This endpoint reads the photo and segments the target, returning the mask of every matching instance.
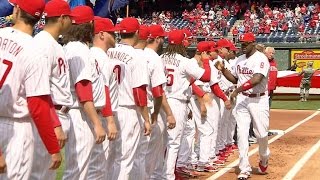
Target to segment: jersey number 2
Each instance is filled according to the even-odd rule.
[[[174,74],[173,76],[174,69],[166,69],[167,71],[167,86],[172,86],[174,82]]]
[[[10,61],[4,59],[4,60],[1,62],[7,66],[5,71],[0,81],[0,89],[1,89],[8,75],[12,68],[13,63]]]

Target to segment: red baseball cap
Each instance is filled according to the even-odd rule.
[[[113,24],[113,23],[110,19],[106,18],[103,18],[96,16],[94,18],[94,28],[95,34],[99,33],[100,32],[112,32],[117,31],[117,30]]]
[[[229,49],[232,51],[238,51],[238,48],[235,47],[234,42],[233,44],[230,40],[229,42],[229,46],[230,44]]]
[[[47,3],[46,3],[44,11],[44,15],[47,17],[58,17],[62,15],[65,15],[70,16],[71,14],[71,10],[69,4],[64,0],[52,0]]]
[[[159,25],[151,25],[149,28],[150,33],[149,38],[164,37],[166,36],[166,34],[163,28]]]
[[[19,6],[22,10],[36,18],[40,19],[42,15],[43,11],[45,7],[45,1],[43,0],[10,0],[10,2]]]
[[[245,33],[241,35],[240,34],[239,41],[242,42],[253,42],[257,39],[255,39],[255,35],[254,34],[250,32],[251,33]]]
[[[119,26],[120,33],[132,33],[138,31],[140,29],[140,25],[137,19],[136,18],[128,17],[129,18],[125,18],[119,23],[118,28]]]
[[[91,7],[87,6],[78,6],[71,10],[72,18],[72,23],[75,24],[82,24],[87,23],[94,20],[94,13]]]
[[[149,27],[145,25],[141,25],[139,31],[139,39],[142,40],[147,40],[150,35],[150,31]]]
[[[208,42],[204,41],[202,41],[198,43],[197,46],[197,52],[209,52],[211,48]]]
[[[228,40],[226,39],[221,39],[217,41],[217,49],[224,48],[230,48],[230,44]]]
[[[212,51],[216,51],[217,44],[215,43],[217,42],[212,41],[207,41],[208,44],[210,48],[211,53]]]
[[[182,29],[183,32],[185,36],[185,38],[192,38],[192,33],[187,29]]]
[[[183,31],[179,30],[172,30],[174,31],[170,31],[168,34],[168,43],[171,44],[179,45],[182,44],[185,38]]]

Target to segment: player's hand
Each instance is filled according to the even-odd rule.
[[[151,116],[151,124],[153,125],[157,122],[158,116],[158,114],[154,113],[152,113]]]
[[[227,110],[230,110],[232,108],[231,101],[230,100],[226,100],[224,103],[225,106]]]
[[[201,118],[206,118],[207,116],[207,109],[204,103],[201,103],[200,106]]]
[[[147,136],[151,134],[151,125],[149,121],[145,121],[144,124],[145,129],[144,130],[144,135]]]
[[[108,119],[107,124],[108,132],[108,136],[107,136],[109,141],[112,141],[116,139],[118,132],[114,119],[115,118],[110,118],[112,119]]]
[[[236,98],[236,97],[238,94],[238,92],[237,91],[233,91],[230,96],[230,100],[231,104],[235,104]]]
[[[212,105],[212,100],[213,100],[211,96],[209,95],[211,94],[206,93],[202,98],[205,105],[213,106]]]
[[[59,145],[61,149],[63,148],[67,139],[67,138],[62,128],[62,126],[57,126],[59,127],[54,128],[54,131],[58,141]]]
[[[176,121],[173,115],[168,115],[167,118],[167,125],[169,129],[171,129],[175,128],[176,124]]]
[[[206,52],[202,52],[201,55],[201,60],[210,59],[210,57],[208,53]]]
[[[5,160],[4,155],[0,155],[0,174],[5,172],[6,168],[6,164]]]
[[[52,154],[51,157],[51,164],[49,169],[52,170],[58,169],[61,164],[62,160],[62,157],[60,153],[55,153],[57,154]]]
[[[215,64],[215,67],[220,71],[222,71],[225,67],[223,62],[219,61],[218,60]]]
[[[100,144],[105,140],[106,134],[105,130],[100,123],[98,126],[97,124],[94,128],[95,133],[96,137],[96,144]]]

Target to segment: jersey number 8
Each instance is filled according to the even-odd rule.
[[[1,62],[7,66],[3,75],[0,81],[0,89],[1,89],[8,75],[12,68],[13,63],[10,61],[4,59],[4,60]]]

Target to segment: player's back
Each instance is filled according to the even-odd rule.
[[[118,79],[119,85],[119,106],[131,106],[135,105],[133,94],[133,88],[139,87],[143,85],[147,85],[148,81],[147,62],[143,60],[139,59],[138,55],[135,49],[131,46],[124,44],[116,44],[116,47],[108,50],[107,53],[108,58],[120,61],[122,62],[122,66],[118,66],[119,69],[117,69],[120,78]],[[124,70],[120,68],[124,66]]]
[[[169,98],[173,98],[181,100],[188,100],[191,95],[191,91],[189,87],[190,85],[190,81],[189,81],[191,77],[198,79],[203,75],[204,71],[204,70],[199,67],[196,61],[191,60],[179,54],[174,54],[170,55],[166,54],[162,54],[161,57],[163,61],[164,65],[166,69],[167,77],[166,96]]]
[[[0,62],[1,60],[0,69],[0,116],[4,117],[8,117],[19,118],[28,116],[28,111],[26,99],[26,91],[24,86],[26,77],[25,76],[26,71],[32,66],[32,62],[27,59],[28,51],[27,45],[31,42],[32,38],[31,36],[25,33],[10,27],[6,28],[0,29]]]
[[[34,53],[38,54],[40,57],[39,61],[43,63],[48,63],[50,82],[51,96],[54,104],[59,105],[72,106],[72,100],[70,88],[70,76],[69,67],[65,57],[65,54],[62,47],[47,31],[43,30],[36,35],[33,40],[34,44]],[[44,60],[48,60],[48,62],[43,62]]]

